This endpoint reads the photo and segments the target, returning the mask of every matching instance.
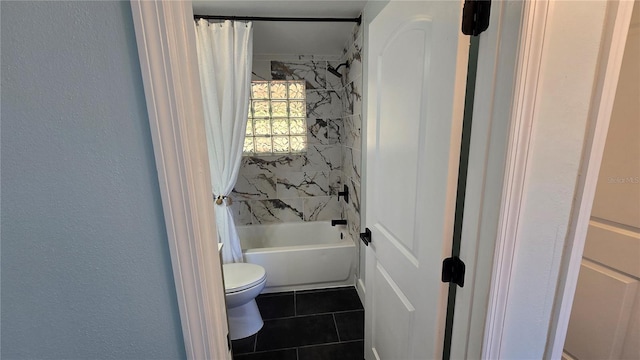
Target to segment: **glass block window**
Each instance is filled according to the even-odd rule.
[[[263,155],[304,153],[307,147],[306,138],[306,122],[305,81],[252,81],[249,111],[243,153],[247,155]]]

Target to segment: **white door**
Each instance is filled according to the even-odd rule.
[[[372,231],[372,244],[367,248],[366,269],[365,358],[370,359],[429,359],[442,357],[448,285],[441,282],[441,261],[450,255],[451,249],[469,37],[460,32],[462,3],[451,1],[391,1],[367,24],[368,56],[367,114],[366,197],[365,225]]]

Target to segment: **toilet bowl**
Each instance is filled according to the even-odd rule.
[[[225,286],[226,305],[229,324],[229,335],[232,340],[244,338],[252,335],[258,332],[263,326],[263,321],[257,306],[255,299],[260,293],[266,284],[266,272],[264,268],[256,264],[244,263],[231,263],[223,265],[223,274]]]

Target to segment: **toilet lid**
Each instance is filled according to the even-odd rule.
[[[245,263],[230,263],[228,264],[223,264],[223,274],[225,286],[225,292],[237,292],[251,287],[263,281],[266,276],[266,272],[263,267],[255,264]]]

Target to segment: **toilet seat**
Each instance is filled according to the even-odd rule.
[[[223,274],[225,286],[225,292],[226,294],[242,291],[257,285],[265,281],[266,277],[266,272],[263,267],[255,264],[245,263],[231,263],[227,264],[223,264]]]

